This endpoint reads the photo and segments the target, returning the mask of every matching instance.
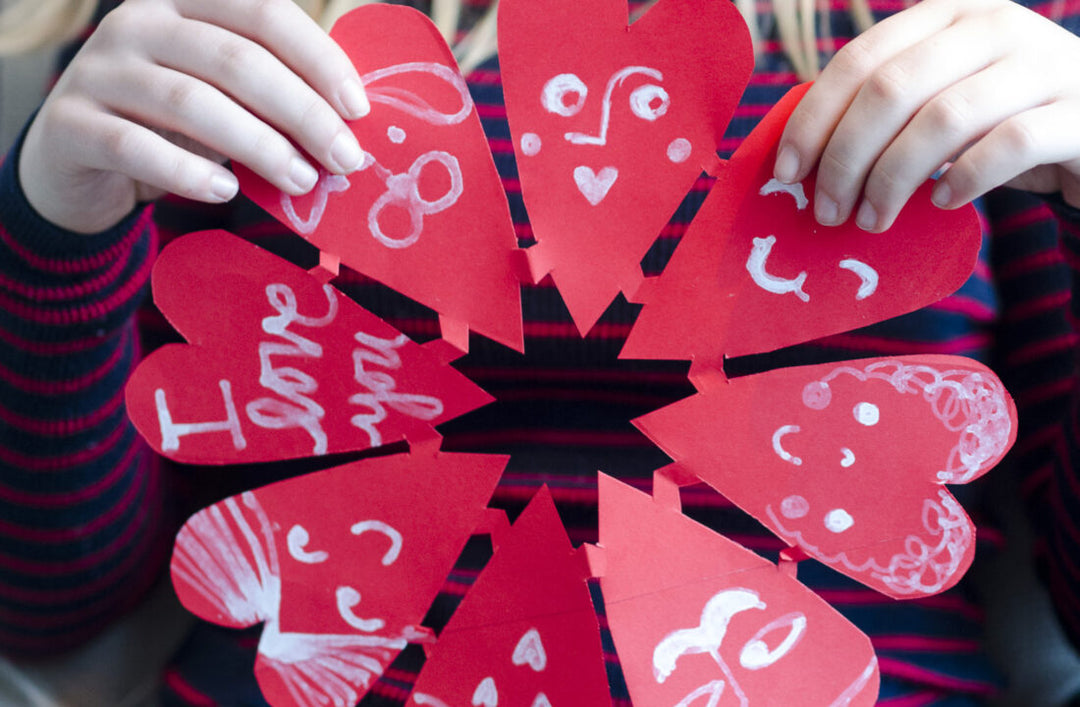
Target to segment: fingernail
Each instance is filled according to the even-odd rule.
[[[819,194],[815,199],[815,216],[819,223],[826,225],[834,225],[838,222],[839,211],[837,203],[827,195],[823,194]]]
[[[336,166],[338,172],[345,173],[354,171],[359,165],[364,156],[354,136],[350,133],[338,133],[331,146],[331,159]]]
[[[340,100],[347,114],[346,117],[352,119],[357,119],[367,115],[370,111],[370,103],[363,88],[357,80],[349,79],[343,85],[340,94]]]
[[[856,216],[856,224],[862,229],[868,231],[876,231],[878,223],[878,215],[876,210],[869,201],[864,200],[860,206]]]
[[[948,208],[951,201],[952,195],[951,189],[945,181],[939,180],[933,189],[931,198],[933,203],[940,208]]]
[[[231,175],[226,176],[220,174],[216,174],[211,177],[210,188],[212,197],[221,202],[225,202],[231,200],[236,194],[239,188],[238,183],[235,177]]]
[[[317,170],[305,161],[299,158],[294,158],[290,165],[289,179],[292,183],[300,192],[305,193],[313,189],[317,182],[319,177]]]
[[[799,169],[799,159],[795,150],[787,146],[783,146],[779,151],[774,169],[774,176],[783,183],[791,183],[795,181],[797,177]]]

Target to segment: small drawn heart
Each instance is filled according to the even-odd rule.
[[[477,687],[472,699],[472,705],[475,707],[497,707],[498,703],[498,694],[493,677],[490,676],[483,679]]]
[[[546,668],[547,662],[546,653],[539,632],[534,628],[530,628],[521,638],[515,648],[512,657],[513,665],[520,666],[527,664],[536,672],[541,672]]]
[[[552,707],[552,706],[549,700],[543,692],[537,693],[537,695],[531,707]]]
[[[599,173],[595,173],[589,166],[579,166],[574,169],[573,176],[580,192],[594,206],[598,205],[606,196],[618,176],[618,169],[610,166],[602,168]]]

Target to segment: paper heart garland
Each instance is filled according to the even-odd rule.
[[[358,171],[344,177],[324,173],[313,193],[302,197],[289,197],[241,165],[234,165],[243,193],[328,255],[440,313],[445,338],[466,351],[468,328],[519,351],[523,349],[519,275],[524,258],[519,251],[504,192],[467,87],[444,40],[427,16],[407,7],[371,3],[347,14],[334,25],[331,35],[350,55],[360,74],[373,110],[350,125],[367,157]]]
[[[603,474],[599,475],[601,584],[610,628],[634,704],[691,706],[751,704],[817,707],[824,705],[870,706],[875,703],[880,675],[870,640],[819,597],[775,565],[681,514],[678,507],[669,507]]]
[[[555,705],[587,705],[597,707],[611,704],[598,623],[586,583],[588,572],[583,556],[572,548],[546,486],[537,493],[510,530],[494,538],[495,553],[442,632],[430,652],[409,704],[434,707],[478,705],[518,705],[540,707]]]
[[[955,585],[974,558],[975,526],[943,484],[965,484],[994,467],[1016,439],[1016,407],[996,376],[982,364],[962,357],[927,355],[859,360],[778,370],[719,383],[696,395],[634,420],[634,424],[676,461],[679,471],[699,478],[759,520],[786,543],[886,595],[900,599],[935,594]]]
[[[364,449],[407,438],[414,440],[434,436],[433,426],[489,403],[492,398],[447,364],[441,349],[417,345],[386,323],[303,270],[222,230],[185,235],[164,249],[154,266],[152,281],[155,303],[191,345],[165,345],[139,364],[126,389],[127,411],[133,423],[156,451],[182,462],[209,464],[236,463],[286,459]]]
[[[820,227],[813,218],[814,175],[789,188],[771,178],[777,143],[791,112],[808,87],[804,85],[789,92],[768,114],[727,163],[663,273],[632,299],[644,304],[620,356],[627,358],[693,359],[696,365],[722,369],[724,357],[763,352],[874,323],[933,303],[958,289],[973,271],[981,241],[977,215],[971,205],[954,211],[939,210],[930,202],[931,183],[924,184],[903,208],[893,227],[883,234],[866,233],[850,222],[838,227]]]
[[[354,705],[409,641],[430,640],[430,632],[419,625],[470,535],[481,525],[486,505],[508,459],[502,456],[438,453],[433,445],[411,453],[367,460],[279,482],[217,503],[190,518],[177,536],[171,567],[173,585],[184,607],[207,621],[238,628],[265,622],[254,671],[265,696],[273,707],[304,707],[327,704]]]
[[[505,99],[523,195],[537,245],[527,250],[533,271],[540,276],[550,272],[580,332],[588,331],[620,291],[634,292],[642,277],[639,263],[704,168],[711,169],[717,161],[715,151],[752,70],[753,56],[746,26],[733,4],[708,0],[661,0],[629,27],[625,0],[595,0],[584,5],[576,0],[502,0],[497,16]]]

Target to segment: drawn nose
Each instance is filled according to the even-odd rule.
[[[592,206],[596,206],[605,198],[618,176],[618,170],[612,166],[603,167],[598,173],[588,166],[577,166],[573,173],[574,180],[580,192]]]

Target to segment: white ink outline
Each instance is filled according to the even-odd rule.
[[[296,524],[287,532],[287,546],[290,556],[297,561],[308,564],[314,564],[323,562],[327,560],[329,556],[327,552],[323,550],[313,551],[306,551],[305,546],[310,542],[310,537],[308,532],[302,525]]]
[[[642,74],[663,82],[663,74],[655,69],[639,66],[628,66],[616,72],[609,78],[603,99],[601,116],[600,129],[598,135],[590,135],[578,132],[566,132],[563,138],[575,145],[595,145],[602,146],[606,144],[609,127],[613,91],[629,77],[636,74]]]
[[[801,211],[807,208],[809,201],[805,194],[804,188],[801,182],[797,182],[793,184],[787,184],[782,182],[775,178],[771,178],[759,191],[760,196],[766,196],[779,193],[785,193],[791,195],[795,201],[797,209]]]
[[[746,269],[755,283],[764,290],[776,294],[794,293],[802,302],[808,302],[810,297],[801,289],[807,277],[807,271],[801,271],[793,280],[771,275],[766,270],[767,260],[777,239],[773,234],[764,238],[753,237],[753,247],[746,263]]]
[[[878,288],[879,278],[877,271],[871,266],[864,262],[853,258],[848,258],[840,261],[838,267],[851,271],[860,278],[860,285],[855,296],[856,301],[864,300],[874,294]]]
[[[590,167],[582,165],[575,168],[573,172],[573,177],[579,191],[591,205],[596,206],[604,200],[619,175],[617,168],[610,166],[602,168],[599,173],[594,172]]]
[[[782,438],[790,434],[795,434],[801,431],[800,425],[782,425],[775,430],[772,436],[772,446],[774,451],[782,460],[790,463],[796,466],[800,466],[803,462],[801,458],[793,455],[787,451],[782,447]]]

